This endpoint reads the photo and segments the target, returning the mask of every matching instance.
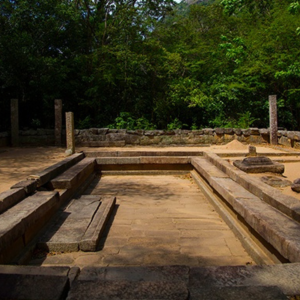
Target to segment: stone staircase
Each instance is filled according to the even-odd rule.
[[[292,262],[300,262],[300,238],[299,209],[299,201],[292,197],[285,196],[278,192],[273,188],[237,169],[216,155],[210,153],[201,158],[192,158],[191,163],[195,169],[192,174],[199,186],[203,185],[199,173],[214,191],[221,198],[225,200],[226,205],[230,207],[238,216],[242,220],[263,239],[267,244],[272,246],[285,260]]]
[[[81,248],[87,251],[93,251],[96,247],[97,242],[109,215],[113,208],[116,199],[86,199],[92,196],[86,196],[77,200],[73,200],[75,211],[60,211],[59,209],[85,188],[95,176],[95,159],[91,158],[85,158],[84,153],[77,153],[42,171],[34,175],[29,176],[27,180],[18,183],[11,187],[11,189],[0,194],[0,263],[9,263],[26,248],[32,249],[35,245],[32,241],[58,211],[60,223],[66,214],[71,218],[65,218],[68,222],[61,228],[61,232],[74,232],[74,224],[83,224],[84,222],[80,214],[86,203],[94,203],[89,215],[85,219],[85,224],[77,234],[81,239],[72,242],[78,251],[79,244],[82,244]],[[69,224],[71,224],[74,218],[73,227],[69,228]],[[51,244],[50,248],[56,244]]]

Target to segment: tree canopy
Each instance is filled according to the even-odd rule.
[[[0,129],[9,130],[9,104],[11,98],[18,98],[21,106],[20,121],[21,127],[51,127],[53,123],[53,99],[63,98],[64,109],[75,112],[76,128],[99,127],[137,128],[146,129],[157,128],[162,129],[214,127],[231,127],[268,126],[268,96],[275,93],[278,98],[279,125],[294,130],[300,130],[300,93],[300,6],[298,1],[284,0],[231,0],[207,1],[189,5],[184,1],[179,4],[169,0],[2,0],[0,6]]]

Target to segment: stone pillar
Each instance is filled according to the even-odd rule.
[[[278,144],[277,135],[277,129],[278,125],[277,116],[277,96],[275,95],[270,95],[269,98],[269,112],[270,120],[269,118],[270,126],[270,144],[272,145],[276,145]]]
[[[18,104],[18,99],[11,99],[11,143],[13,147],[15,147],[19,146],[19,123]]]
[[[55,115],[55,146],[56,146],[60,147],[62,144],[62,100],[60,99],[55,99],[54,105]]]
[[[68,155],[71,155],[75,153],[75,144],[74,125],[74,116],[73,112],[66,112],[66,140],[67,150],[64,152]]]

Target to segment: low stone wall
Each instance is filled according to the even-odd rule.
[[[54,146],[55,142],[54,133],[54,129],[30,129],[28,130],[20,130],[19,133],[19,145],[22,146]],[[11,145],[11,140],[10,133],[8,132],[0,132],[0,147],[6,147]],[[65,137],[65,132],[63,132],[63,141],[65,140],[64,135]]]
[[[100,147],[133,146],[173,146],[180,145],[193,146],[217,144],[225,144],[233,140],[237,140],[244,143],[255,144],[266,144],[270,142],[269,130],[256,128],[245,129],[217,128],[213,129],[209,128],[198,130],[133,130],[119,129],[97,128],[91,128],[82,130],[75,130],[75,140],[77,146]],[[54,130],[50,129],[40,129],[32,130],[24,130],[20,131],[19,142],[21,146],[53,146],[55,142],[54,135]],[[278,131],[278,144],[299,149],[300,149],[300,132],[296,131]],[[10,135],[7,131],[0,133],[0,146],[10,146]],[[65,145],[65,130],[62,139]]]

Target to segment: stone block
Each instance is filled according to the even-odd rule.
[[[215,128],[215,133],[218,135],[223,135],[225,131],[224,132],[224,128]]]
[[[38,187],[40,187],[48,182],[52,179],[56,177],[63,172],[84,158],[84,154],[82,153],[76,153],[57,163],[36,174],[37,175],[31,175],[27,178],[31,180],[35,180],[36,178],[38,185]]]
[[[14,184],[16,185],[11,186],[11,189],[16,189],[23,188],[27,195],[33,194],[36,190],[38,185],[38,183],[36,179],[30,179],[32,180],[28,180],[22,181],[21,182]]]
[[[46,214],[50,209],[56,205],[59,200],[58,192],[38,192],[33,195],[20,202],[1,215],[0,226],[0,252],[5,248],[10,246],[16,239],[23,235],[28,228],[34,224]]]
[[[125,136],[125,143],[128,144],[132,144],[136,145],[140,143],[140,137],[139,135],[127,134]]]
[[[69,294],[66,300],[80,299],[84,300],[95,299],[104,300],[113,299],[117,300],[126,299],[141,299],[146,300],[150,299],[165,300],[186,300],[190,297],[186,286],[184,283],[180,282],[175,283],[166,281],[167,282],[147,281],[136,282],[122,281],[120,282],[116,281],[107,281],[109,282],[101,281],[75,281]]]
[[[258,157],[249,157],[244,159],[243,161],[237,160],[233,162],[234,166],[235,166],[245,172],[250,173],[261,173],[268,172],[277,173],[281,174],[284,173],[284,165],[276,162],[271,161],[270,158],[257,156]]]
[[[214,135],[214,129],[208,128],[204,128],[203,130],[205,135]]]
[[[242,130],[239,128],[234,128],[233,131],[234,129],[234,134],[236,134],[238,136],[242,135]]]
[[[153,266],[131,267],[98,267],[88,266],[83,268],[79,276],[79,280],[86,281],[91,281],[95,280],[100,281],[125,281],[127,280],[132,282],[137,281],[137,282],[144,281],[170,281],[175,282],[182,281],[188,284],[189,276],[189,267],[183,265],[177,266]]]
[[[106,225],[108,221],[115,206],[116,198],[112,197],[113,198],[107,198],[101,199],[101,204],[97,211],[94,215],[91,222],[88,227],[84,234],[79,243],[79,249],[82,251],[96,251],[98,243],[104,231]]]
[[[51,186],[55,189],[69,189],[79,185],[84,182],[85,179],[93,172],[94,172],[95,166],[95,158],[85,158],[79,162],[75,165],[63,173],[52,180],[51,181]]]
[[[166,157],[168,156],[161,157],[163,156],[158,157],[152,156],[154,157],[140,157],[140,164],[189,164],[190,162],[190,158],[186,157]]]
[[[139,157],[97,157],[96,160],[97,165],[115,165],[132,164],[139,164],[141,163]]]
[[[224,128],[224,134],[231,135],[235,134],[234,133],[234,129],[232,128]]]
[[[0,214],[2,213],[16,204],[25,198],[26,196],[25,190],[22,188],[16,188],[12,190],[3,191],[5,192],[0,193]]]
[[[0,290],[0,299],[13,299],[17,300],[30,299],[56,300],[65,299],[67,296],[69,289],[69,280],[67,276],[64,277],[60,276],[55,276],[47,275],[49,276],[40,275],[6,274],[0,274],[1,289]]]
[[[245,286],[223,287],[208,287],[200,286],[197,288],[190,289],[190,300],[199,300],[197,299],[206,300],[218,300],[222,299],[231,300],[243,299],[252,300],[283,300],[287,299],[286,295],[277,287],[271,286],[273,287],[257,286]]]
[[[121,133],[108,133],[107,135],[106,133],[106,137],[105,135],[107,141],[125,141],[125,134]]]
[[[230,287],[247,286],[252,287],[267,286],[269,287],[276,286],[286,295],[300,295],[300,263],[292,263],[290,264],[278,264],[272,265],[250,266],[235,266],[213,267],[209,267],[203,268],[199,267],[191,268],[190,273],[189,290],[200,287]]]
[[[242,134],[246,137],[250,136],[251,134],[251,130],[249,129],[242,129]]]
[[[109,130],[108,128],[99,128],[98,131],[98,135],[106,135]]]

